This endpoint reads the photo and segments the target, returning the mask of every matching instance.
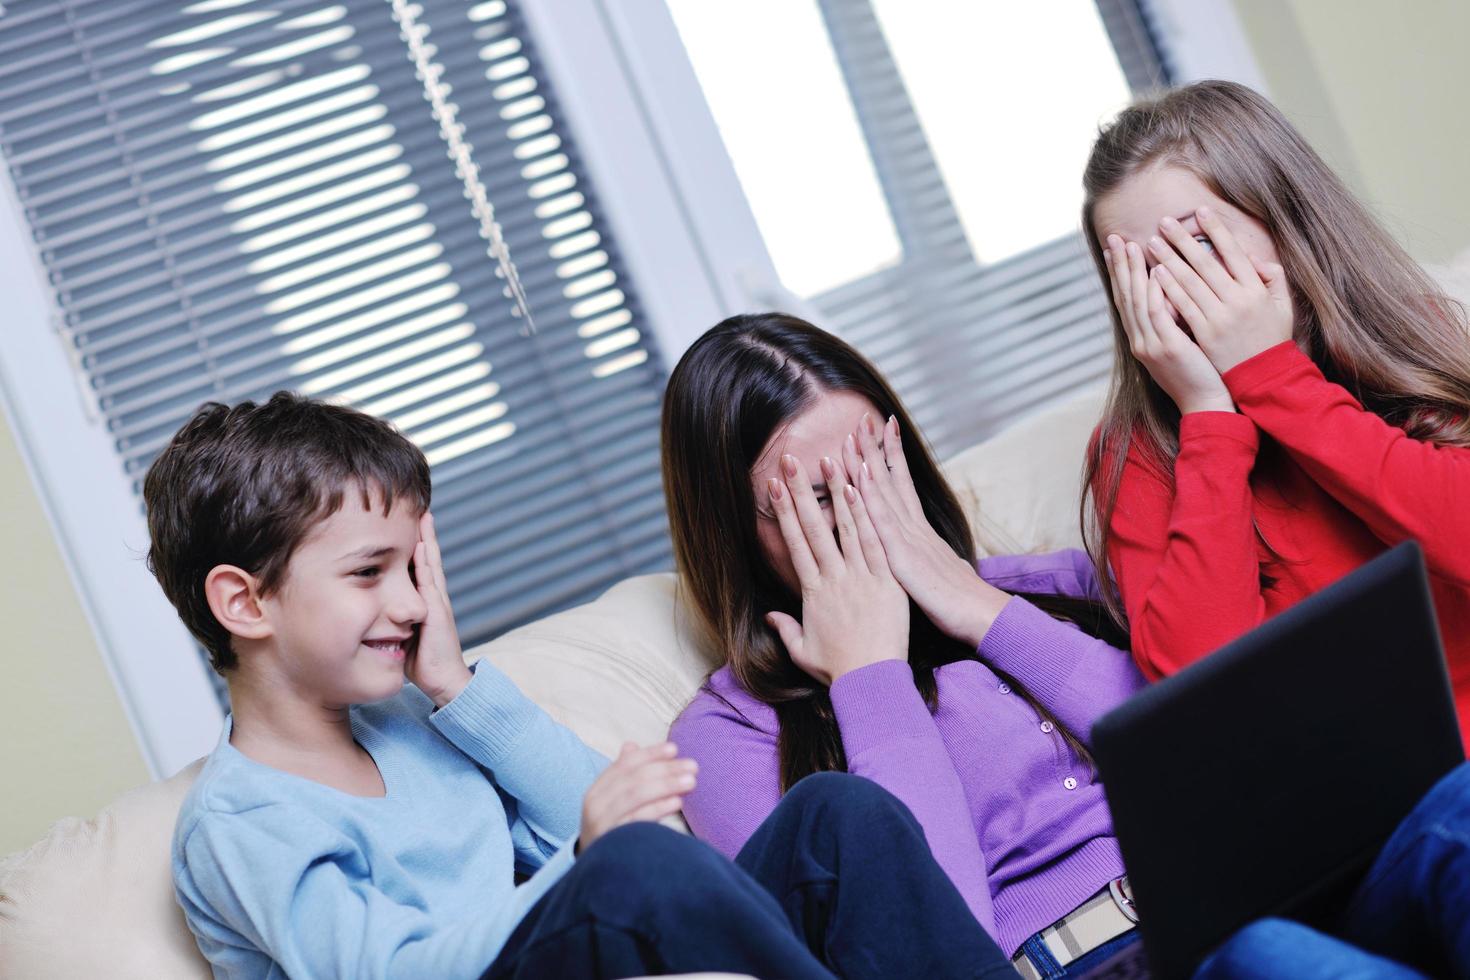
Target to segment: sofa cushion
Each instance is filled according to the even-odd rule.
[[[1082,466],[1088,441],[1101,416],[1106,387],[1097,386],[1020,421],[995,436],[956,455],[945,464],[946,473],[971,518],[977,547],[981,555],[1041,552],[1081,546],[1080,505]]]
[[[120,797],[91,820],[65,819],[56,824],[41,841],[0,864],[0,976],[33,978],[109,977],[114,978],[208,978],[210,974],[174,898],[168,850],[178,809],[204,761],[198,760],[170,779],[144,786]]]
[[[467,652],[469,661],[484,657],[509,675],[525,694],[603,754],[613,757],[625,740],[646,744],[664,739],[671,724],[718,661],[677,596],[677,579],[671,572],[632,577],[614,585],[596,601],[528,624]]]

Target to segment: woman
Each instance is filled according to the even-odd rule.
[[[977,575],[970,529],[963,511],[890,387],[870,364],[841,340],[795,317],[769,314],[726,319],[693,344],[672,373],[663,410],[664,479],[676,559],[692,605],[728,658],[674,725],[673,738],[700,764],[700,784],[686,799],[684,814],[697,834],[734,856],[787,791],[813,772],[844,771],[865,776],[897,796],[915,815],[936,858],[980,922],[1025,974],[1052,977],[1083,972],[1137,940],[1119,849],[1083,743],[1093,720],[1144,684],[1102,607],[1090,563],[1082,552],[984,559]]]

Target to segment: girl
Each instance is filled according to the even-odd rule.
[[[1131,904],[1106,805],[1082,743],[1094,719],[1144,684],[1100,603],[1091,566],[1083,552],[984,559],[977,576],[971,532],[964,513],[890,387],[869,363],[842,341],[792,316],[736,316],[711,329],[686,352],[670,378],[663,411],[664,481],[678,568],[695,610],[728,658],[674,725],[672,736],[700,766],[701,777],[683,810],[694,832],[733,857],[791,788],[809,774],[844,770],[878,782],[912,810],[937,860],[980,921],[1027,977],[1078,975],[1136,940]]]
[[[1133,657],[1153,679],[1179,670],[1404,539],[1417,538],[1424,550],[1464,732],[1470,719],[1470,348],[1463,314],[1378,226],[1276,109],[1249,88],[1207,81],[1130,108],[1099,135],[1084,174],[1083,229],[1114,302],[1116,361],[1110,398],[1086,465],[1085,533],[1102,582],[1110,565],[1118,586],[1102,592],[1117,621],[1129,624]],[[1336,975],[1417,976],[1398,961],[1438,975],[1470,976],[1470,765],[1461,765],[1424,798],[1389,841],[1343,915],[1339,932],[1372,954],[1284,920],[1264,920],[1242,931],[1204,966],[1203,976]]]
[[[1233,83],[1205,81],[1126,110],[1098,138],[1084,173],[1083,229],[1114,302],[1116,368],[1105,414],[1087,461],[1087,537],[1102,582],[1110,565],[1118,586],[1102,593],[1120,622],[1128,622],[1134,658],[1151,679],[1174,673],[1407,537],[1424,547],[1461,720],[1470,745],[1470,417],[1470,346],[1463,313],[1376,224],[1279,112],[1257,93]]]

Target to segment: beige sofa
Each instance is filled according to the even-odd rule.
[[[105,977],[168,980],[209,976],[173,896],[169,873],[169,840],[176,812],[201,762],[196,762],[175,776],[127,793],[91,820],[63,819],[37,844],[0,862],[0,977],[33,978]],[[718,658],[700,642],[678,597],[675,576],[657,573],[621,581],[596,601],[525,626],[467,653],[468,659],[488,658],[508,673],[528,695],[600,751],[611,754],[625,740],[647,743],[660,740]],[[977,534],[982,552],[1047,550],[1078,545],[1077,504],[1083,448],[1100,411],[1100,392],[1095,391],[1023,422],[950,460],[948,470],[977,519]]]

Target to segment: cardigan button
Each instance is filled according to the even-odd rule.
[[[1054,729],[1054,724],[1050,721],[1043,721],[1040,726],[1041,733],[1050,734]]]
[[[1011,689],[1009,685],[1005,683],[1001,683],[999,686],[998,691],[1000,694],[1005,695],[1011,693]]]
[[[1076,789],[1078,785],[1078,781],[1073,777],[1069,776],[1063,780],[1063,785],[1065,789],[1070,791]]]

